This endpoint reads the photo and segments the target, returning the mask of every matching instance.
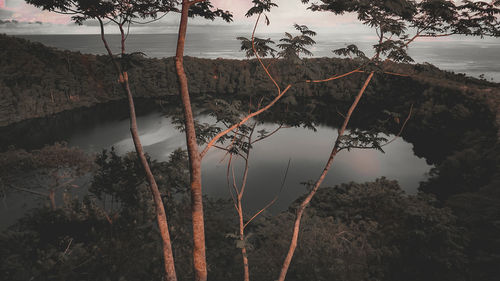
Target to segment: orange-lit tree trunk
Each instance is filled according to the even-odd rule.
[[[193,241],[193,262],[195,278],[196,281],[207,281],[207,272],[205,242],[204,220],[202,196],[201,165],[201,157],[198,148],[194,119],[190,99],[188,85],[188,80],[184,68],[183,61],[185,42],[188,20],[188,14],[189,8],[195,1],[183,0],[182,5],[181,16],[175,61],[176,72],[178,77],[180,93],[184,114],[185,124],[186,140],[189,158],[190,170],[191,203],[192,213]]]
[[[127,96],[129,106],[130,122],[130,129],[136,152],[145,173],[154,201],[156,212],[156,216],[162,240],[164,263],[164,267],[166,274],[166,280],[171,281],[177,281],[177,280],[172,249],[166,214],[160,192],[153,174],[147,161],[140,139],[138,131],[134,102],[132,92],[131,93],[127,72],[123,70],[113,57],[113,54],[105,38],[103,23],[101,19],[99,19],[101,30],[101,38],[106,49],[113,63],[115,69],[119,76],[119,81],[123,89]],[[125,36],[123,26],[119,25],[121,36],[121,52],[122,56],[125,55]]]
[[[351,117],[360,100],[374,75],[372,70],[365,81],[363,86],[349,109],[342,126],[339,130],[336,140],[327,162],[320,176],[309,193],[296,210],[296,218],[294,223],[293,232],[288,252],[282,265],[281,271],[279,276],[278,281],[284,281],[294,254],[297,245],[300,228],[301,220],[305,210],[321,185],[330,169],[337,154],[340,150],[341,138],[344,134]]]
[[[236,199],[237,200],[236,209],[238,214],[239,222],[239,238],[241,242],[241,250],[242,258],[244,273],[244,281],[250,281],[249,266],[248,255],[245,238],[245,234],[244,229],[245,229],[244,216],[242,204],[242,200],[247,182],[248,176],[249,164],[250,152],[251,148],[250,148],[252,137],[253,132],[256,124],[254,124],[248,138],[249,147],[246,153],[244,171],[240,190],[233,184],[234,189],[237,194]],[[228,163],[228,170],[231,164],[232,163]],[[233,180],[235,180],[234,175],[233,176]]]
[[[180,94],[184,113],[184,121],[187,145],[190,167],[190,180],[191,196],[193,239],[193,262],[195,278],[196,281],[207,281],[207,269],[205,243],[204,221],[202,195],[201,166],[201,161],[211,147],[222,137],[235,130],[247,122],[252,118],[271,108],[291,88],[291,84],[282,90],[277,83],[273,80],[278,91],[278,95],[264,107],[241,118],[241,120],[220,132],[210,140],[201,152],[198,149],[197,138],[195,130],[195,122],[192,110],[188,86],[188,80],[185,72],[183,63],[184,51],[190,7],[195,4],[206,0],[182,0],[181,18],[179,27],[177,47],[175,61],[176,72],[178,77]],[[269,76],[267,68],[263,66]]]
[[[237,196],[237,211],[239,219],[239,238],[241,242],[241,249],[242,259],[244,271],[244,281],[250,281],[249,268],[248,254],[247,249],[245,242],[245,236],[244,229],[245,227],[243,214],[242,199],[243,194],[245,185],[247,180],[248,172],[248,158],[245,162],[245,169],[243,181],[243,185],[240,192]]]

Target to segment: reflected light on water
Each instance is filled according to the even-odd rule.
[[[285,210],[289,204],[306,191],[303,182],[314,180],[319,176],[331,151],[337,133],[336,129],[320,126],[317,131],[301,128],[284,128],[269,138],[255,144],[251,153],[248,186],[244,202],[249,211],[257,209],[273,198],[279,190],[289,159],[291,163],[285,183],[285,190],[271,211]],[[356,149],[339,153],[323,185],[328,186],[354,181],[359,182],[371,181],[382,176],[392,179],[398,180],[403,189],[410,193],[416,193],[419,182],[425,180],[425,175],[430,169],[425,160],[414,155],[412,145],[401,139],[398,139],[384,148],[386,154],[379,151]],[[159,161],[167,161],[170,153],[176,149],[185,147],[185,136],[175,128],[170,119],[164,117],[159,113],[151,113],[138,118],[141,140],[147,153]],[[134,149],[128,127],[128,119],[118,121],[111,121],[86,131],[81,131],[70,138],[69,145],[97,152],[104,148],[114,147],[120,153],[125,153]],[[226,162],[221,163],[225,153],[213,147],[203,160],[203,178],[204,194],[215,197],[229,198],[226,176]],[[269,132],[277,127],[272,124],[264,124],[257,127],[256,131],[264,129]],[[241,179],[243,162],[236,162],[235,169],[238,179]],[[209,118],[205,117],[200,122],[213,122]]]

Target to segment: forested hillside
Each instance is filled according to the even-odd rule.
[[[112,68],[108,57],[84,54],[54,49],[22,39],[0,35],[0,90],[2,97],[0,104],[0,127],[30,118],[40,117],[79,107],[88,107],[96,104],[124,98]],[[193,94],[216,94],[246,96],[265,93],[274,93],[273,87],[256,60],[229,60],[221,59],[213,60],[187,57],[185,61],[187,73],[190,80],[190,89]],[[386,76],[378,77],[370,91],[379,93],[387,91],[405,93],[411,90],[436,91],[443,89],[453,94],[481,97],[487,97],[490,101],[499,97],[499,85],[442,71],[431,65],[392,65],[392,71],[411,75],[411,78]],[[358,77],[337,80],[331,83],[312,84],[303,82],[309,79],[321,79],[352,70],[356,67],[356,61],[331,58],[315,58],[306,60],[301,66],[283,61],[269,61],[273,73],[283,84],[297,82],[285,101],[292,102],[296,96],[330,96],[335,99],[348,98],[350,89],[359,87]],[[132,89],[136,97],[156,97],[177,95],[177,79],[175,75],[173,58],[160,59],[134,58],[129,70]],[[494,109],[497,104],[490,103],[490,108]]]
[[[306,280],[308,276],[316,276],[316,280],[328,280],[332,275],[344,280],[362,280],[368,275],[383,280],[497,280],[500,260],[500,146],[499,139],[500,109],[500,85],[443,71],[431,65],[414,65],[395,64],[387,66],[391,73],[398,73],[403,75],[377,73],[352,119],[352,127],[368,130],[378,126],[377,120],[386,119],[385,129],[390,133],[397,133],[409,108],[413,109],[410,120],[401,136],[414,145],[414,152],[434,166],[426,182],[421,183],[419,195],[406,196],[396,183],[383,179],[364,184],[353,183],[321,190],[321,197],[312,201],[312,212],[309,218],[310,227],[304,230],[305,240],[296,263],[301,266],[291,273],[292,280]],[[143,176],[127,177],[140,174],[134,155],[118,156],[113,151],[101,153],[96,162],[99,169],[94,177],[91,193],[111,195],[126,207],[113,218],[103,217],[100,210],[87,201],[53,212],[45,211],[34,214],[17,225],[18,230],[5,235],[0,241],[9,263],[2,265],[14,280],[23,280],[26,267],[44,276],[59,276],[61,281],[77,275],[82,260],[89,263],[81,271],[97,280],[108,278],[100,275],[102,264],[131,279],[150,279],[161,274],[153,269],[159,260],[149,262],[144,253],[155,252],[155,237],[151,237],[151,218],[143,206],[152,206],[143,193],[144,181]],[[107,57],[58,50],[0,34],[0,127],[24,120],[125,98],[114,75]],[[312,58],[296,64],[280,60],[266,60],[272,73],[283,85],[293,82],[294,86],[272,110],[260,116],[267,121],[305,126],[323,124],[337,126],[344,119],[337,112],[346,112],[355,93],[361,86],[363,72],[327,83],[310,83],[306,80],[322,79],[356,69],[358,61],[330,58]],[[256,60],[212,60],[187,57],[184,62],[194,103],[207,104],[222,97],[232,97],[228,103],[246,104],[250,97],[276,93]],[[134,96],[145,98],[160,98],[174,108],[177,104],[177,79],[172,58],[160,59],[136,58],[128,71]],[[263,280],[270,280],[282,253],[268,250],[277,247],[285,248],[288,241],[279,235],[288,231],[283,224],[291,221],[290,213],[286,212],[274,218],[263,218],[252,231],[258,233],[250,240],[256,246],[250,255],[256,265],[254,274]],[[234,280],[230,268],[240,266],[230,259],[235,250],[230,239],[221,236],[234,230],[226,225],[230,207],[225,203],[209,201],[207,209],[209,242],[214,254],[208,258],[225,265],[211,268],[215,280]],[[81,242],[66,265],[76,265],[70,269],[49,266],[29,260],[31,250],[47,246],[47,252],[39,251],[36,259],[56,260],[58,237],[72,237]],[[165,195],[173,189],[170,185],[186,178],[184,163],[186,156],[178,150],[169,163],[154,163],[153,168],[165,176]],[[27,171],[25,158],[32,152],[4,151],[0,163],[5,175],[12,175],[12,166],[21,174]],[[182,239],[188,231],[186,206],[173,201],[174,239]],[[178,270],[188,276],[189,253],[183,246],[190,242],[182,240],[177,249],[181,266]],[[142,253],[139,265],[131,266],[121,260],[127,248]],[[66,224],[76,224],[83,228],[90,228],[88,237],[78,237],[82,233],[67,233]],[[57,237],[43,237],[44,221],[60,231]],[[108,191],[107,175],[125,180]],[[352,244],[344,244],[334,233],[349,233]],[[335,256],[334,267],[320,259],[326,255]],[[111,226],[132,230],[129,234],[108,227],[108,221]],[[33,236],[22,241],[22,230]],[[144,249],[143,240],[153,241]],[[327,246],[321,241],[335,241]],[[131,192],[120,192],[132,186]],[[117,247],[111,247],[109,241],[116,243]],[[97,254],[88,249],[100,249]]]

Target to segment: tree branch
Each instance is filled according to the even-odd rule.
[[[306,83],[319,83],[326,82],[342,78],[350,75],[356,73],[360,73],[365,72],[359,69],[361,68],[358,68],[354,70],[340,75],[335,75],[329,78],[324,79],[320,80],[306,80]]]
[[[279,192],[276,195],[269,203],[255,214],[244,224],[243,228],[247,228],[245,227],[263,212],[274,204],[277,200],[282,192],[284,188],[286,179],[288,174],[289,168],[291,163],[291,159],[289,159],[282,182],[280,188]]]
[[[320,176],[309,193],[299,206],[297,210],[296,217],[294,224],[292,237],[290,243],[289,249],[282,266],[278,281],[284,281],[293,257],[297,244],[301,221],[303,215],[305,210],[321,185],[333,163],[338,151],[340,140],[346,129],[352,115],[365,91],[374,75],[373,70],[365,81],[363,86],[360,90],[354,101],[349,109],[342,126],[340,129],[334,145],[331,152],[328,160]]]
[[[260,141],[265,139],[273,135],[281,129],[285,127],[284,126],[283,124],[280,124],[279,127],[278,127],[270,133],[259,138],[251,142],[250,144],[253,144]]]
[[[248,115],[245,117],[239,122],[233,125],[227,129],[223,131],[218,134],[211,140],[200,154],[200,157],[203,158],[211,147],[223,136],[225,135],[244,124],[250,119],[258,115],[267,110],[275,104],[291,87],[289,84],[286,88],[267,105],[261,109]]]

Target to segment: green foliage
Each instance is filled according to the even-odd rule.
[[[199,145],[205,144],[218,134],[222,130],[217,124],[201,123],[197,120],[195,120],[194,123],[197,141]],[[183,115],[173,115],[172,118],[172,124],[174,124],[176,129],[183,133],[185,132],[185,124]],[[221,141],[225,139],[224,136]]]
[[[96,158],[97,169],[88,196],[79,200],[69,200],[56,210],[50,210],[46,208],[36,209],[8,230],[4,231],[0,236],[1,254],[7,261],[0,266],[4,277],[10,280],[23,280],[33,278],[39,280],[161,280],[162,276],[160,237],[156,228],[154,206],[137,157],[131,154],[120,157],[113,151],[103,153]],[[189,183],[186,152],[176,150],[171,156],[169,162],[163,163],[152,162],[151,166],[157,176],[159,187],[166,200],[170,215],[174,218],[172,226],[174,240],[182,229],[189,229],[190,226],[186,217],[190,212],[182,212],[182,220],[178,220],[180,205],[172,200],[175,193],[179,192],[182,197]],[[188,257],[190,251],[184,251],[183,256]]]
[[[469,147],[462,150],[455,151],[445,159],[436,167],[432,168],[429,174],[430,177],[428,181],[421,183],[420,188],[422,191],[434,194],[440,199],[444,200],[455,194],[478,191],[483,186],[489,182],[497,169],[495,162],[497,155],[494,151],[494,148]]]
[[[46,146],[41,149],[35,150],[29,152],[25,150],[11,147],[8,151],[1,153],[0,162],[0,176],[4,179],[19,177],[28,172],[37,170],[44,174],[50,174],[53,170],[74,169],[75,175],[82,175],[92,170],[92,158],[79,149],[72,147],[68,147],[66,143],[57,143],[53,145]]]
[[[6,262],[0,266],[6,280],[24,280],[28,279],[45,280],[135,280],[140,279],[161,280],[161,253],[157,246],[158,241],[157,232],[150,226],[141,228],[136,226],[121,223],[119,218],[111,225],[106,218],[106,213],[96,204],[89,200],[82,202],[71,202],[64,207],[56,211],[41,209],[34,210],[32,214],[25,218],[10,230],[3,232],[0,237],[1,253]],[[121,220],[127,222],[127,217]]]
[[[86,0],[71,1],[65,0],[26,0],[26,2],[44,10],[66,13],[73,14],[72,19],[75,23],[80,24],[89,19],[107,18],[121,23],[120,24],[132,22],[136,19],[153,18],[157,18],[159,13],[166,13],[172,11],[179,11],[176,7],[179,1],[173,0],[134,0],[126,3],[116,0],[104,1],[94,0],[90,1]]]
[[[0,102],[9,110],[0,110],[0,124],[5,125],[30,118],[39,117],[79,107],[89,107],[98,103],[104,103],[120,99],[124,97],[106,56],[83,55],[76,53],[58,51],[20,39],[0,35],[0,42],[5,48],[0,48],[0,55],[5,59],[0,61],[0,88],[5,96]],[[237,100],[241,100],[243,105],[247,104],[251,96],[254,106],[262,95],[267,100],[275,94],[271,83],[256,60],[214,60],[185,57],[185,67],[190,83],[190,91],[196,96],[202,96],[209,100],[216,99],[225,99],[230,96]],[[392,93],[397,100],[406,102],[410,99],[437,99],[440,92],[445,92],[446,102],[454,102],[451,96],[458,95],[467,99],[468,94],[462,93],[461,87],[468,87],[471,96],[478,96],[490,91],[496,92],[495,84],[477,80],[472,78],[463,78],[448,72],[441,71],[429,64],[411,66],[399,64],[389,64],[385,69],[395,72],[410,74],[413,78],[397,78],[391,79],[386,75],[382,78],[376,78],[369,88],[367,93],[377,93],[380,101]],[[173,59],[143,59],[136,57],[140,61],[129,73],[131,87],[136,98],[155,98],[164,97],[166,106],[179,102],[173,98],[178,92]],[[299,123],[301,118],[306,122],[313,118],[314,107],[332,102],[346,101],[355,93],[354,89],[359,89],[359,79],[362,74],[354,74],[349,78],[336,80],[335,83],[297,83],[287,94],[289,102],[306,104],[304,108],[297,107],[298,112],[288,110],[287,119],[295,115]],[[307,79],[323,79],[334,73],[344,73],[361,66],[364,62],[329,58],[312,58],[303,60],[303,64],[299,67],[286,60],[263,60],[280,81],[303,81]],[[429,91],[426,95],[416,95],[419,89]],[[397,92],[404,92],[407,98],[399,99]],[[465,104],[466,108],[472,106],[470,101]],[[403,111],[407,111],[409,104],[404,106]],[[433,127],[436,120],[427,124]],[[426,105],[429,109],[435,106]]]
[[[306,47],[311,46],[317,43],[312,39],[317,33],[311,30],[307,26],[295,24],[294,27],[296,30],[300,32],[300,35],[295,36],[285,31],[285,37],[279,40],[281,43],[276,45],[281,50],[278,54],[278,56],[283,58],[289,60],[295,61],[300,60],[300,55],[303,54],[309,56],[314,55]]]
[[[110,195],[114,197],[124,205],[124,208],[140,205],[140,193],[143,188],[142,186],[145,181],[145,176],[140,163],[132,152],[124,157],[117,155],[113,148],[109,152],[105,150],[97,156],[96,163],[99,168],[93,178],[92,185],[89,189],[98,199],[103,200],[105,195]]]
[[[232,16],[231,12],[222,10],[220,9],[214,9],[214,7],[211,2],[212,1],[202,1],[190,6],[189,12],[189,16],[192,17],[198,16],[210,20],[215,20],[215,18],[220,18],[228,23],[233,21],[232,20],[233,16]]]
[[[496,173],[492,181],[475,192],[469,192],[463,193],[453,196],[445,202],[457,214],[459,223],[467,228],[467,233],[470,237],[470,243],[467,249],[467,253],[469,257],[469,264],[470,276],[476,280],[493,280],[497,279],[499,271],[497,265],[500,261],[500,236],[498,235],[500,228],[499,222],[500,220],[500,199],[498,187],[500,185],[499,162],[498,152],[497,154]]]
[[[97,156],[96,161],[98,168],[92,180],[92,185],[89,189],[98,199],[103,200],[105,195],[109,195],[122,204],[122,208],[134,208],[134,211],[144,204],[140,202],[151,201],[151,196],[147,188],[146,180],[143,169],[140,162],[134,153],[130,153],[124,156],[120,156],[112,149],[109,151],[105,150]],[[171,154],[168,162],[159,162],[152,160],[148,157],[148,161],[153,172],[155,172],[157,183],[162,194],[166,198],[171,199],[174,194],[187,192],[189,186],[187,156],[185,151],[177,150]]]
[[[381,43],[374,46],[381,54],[386,56],[387,59],[398,62],[407,63],[415,62],[408,54],[406,50],[406,43],[401,40],[386,40]]]
[[[384,76],[375,77],[352,122],[361,131],[369,131],[379,125],[375,119],[382,119],[387,132],[397,133],[401,125],[396,119],[406,115],[411,104],[415,103],[414,112],[402,136],[414,145],[415,152],[436,166],[424,188],[428,192],[436,194],[458,212],[460,223],[468,229],[457,236],[454,219],[446,209],[439,209],[433,200],[415,196],[407,198],[399,194],[397,189],[372,187],[338,189],[349,196],[331,195],[332,200],[323,202],[320,209],[333,205],[341,213],[329,216],[315,206],[317,214],[307,219],[312,222],[300,237],[305,241],[290,277],[303,280],[310,276],[326,280],[330,275],[343,280],[361,280],[366,276],[384,276],[384,280],[418,280],[435,280],[440,276],[445,280],[454,278],[450,271],[462,262],[463,235],[470,235],[474,241],[466,250],[473,265],[473,276],[480,280],[494,280],[498,237],[497,216],[498,181],[494,182],[498,167],[497,130],[494,113],[498,85],[443,72],[428,64],[412,66],[389,63],[392,71],[411,74],[413,78]],[[122,278],[148,280],[161,278],[157,233],[153,225],[152,206],[137,162],[131,154],[116,160],[108,151],[96,173],[102,177],[112,175],[115,181],[101,181],[98,189],[91,191],[97,196],[75,206],[77,215],[56,215],[46,209],[31,217],[29,224],[61,221],[63,231],[73,228],[94,238],[73,240],[69,257],[63,253],[75,234],[65,232],[55,235],[58,239],[40,241],[40,233],[48,233],[39,226],[2,234],[2,257],[9,257],[2,268],[9,280],[26,280],[33,276],[64,280],[78,280],[78,276],[88,276],[94,280]],[[106,58],[58,52],[40,45],[0,36],[7,47],[0,50],[6,59],[0,62],[2,69],[10,70],[16,61],[33,70],[27,73],[17,70],[0,72],[0,85],[6,95],[3,101],[17,105],[16,112],[22,112],[22,116],[45,115],[69,105],[57,95],[66,87],[77,84],[83,100],[71,106],[78,106],[117,99],[120,95],[113,95],[113,78],[105,73],[108,64]],[[186,57],[186,67],[193,91],[212,101],[214,107],[224,107],[230,111],[221,110],[218,120],[233,120],[249,108],[248,101],[273,94],[264,73],[257,72],[258,64],[255,60],[242,61],[197,59]],[[335,111],[346,112],[359,84],[360,73],[351,78],[320,85],[298,85],[291,94],[295,102],[279,105],[261,119],[293,125],[338,125],[342,118]],[[286,232],[291,224],[290,217],[284,214],[275,220],[265,219],[248,231],[255,234],[246,242],[254,248],[251,254],[252,275],[275,278],[270,269],[282,261],[283,247],[287,246]],[[234,280],[239,278],[240,257],[233,240],[225,238],[225,234],[234,232],[227,222],[226,207],[223,203],[214,203],[205,210],[213,216],[213,227],[207,235],[212,276],[217,280]],[[130,71],[136,79],[132,84],[140,96],[149,97],[176,93],[176,84],[169,72],[173,67],[173,59],[144,61]],[[282,81],[302,81],[304,74],[317,79],[356,68],[361,62],[347,60],[315,58],[304,60],[304,67],[299,69],[284,61],[273,62],[272,69]],[[174,237],[178,241],[176,252],[183,276],[190,277],[189,240],[189,208],[167,201],[169,215],[184,224],[172,224]],[[187,186],[186,166],[177,160],[168,165],[157,163],[151,165],[169,172],[159,174],[165,181],[161,188],[165,198],[175,197],[168,194]],[[34,166],[23,151],[5,158],[8,165],[13,163],[26,170]],[[134,207],[124,208],[132,196],[139,196],[143,213],[132,213]],[[44,89],[54,88],[55,107],[48,94],[42,95]],[[108,202],[104,211],[97,198],[98,193],[102,200]],[[115,205],[111,210],[109,197],[114,197]],[[39,81],[45,81],[41,88],[36,88]],[[114,221],[111,228],[106,215]],[[138,261],[124,258],[130,256],[137,257]],[[68,212],[66,207],[56,212]],[[173,99],[166,100],[175,107]],[[393,185],[382,181],[379,185]],[[320,241],[334,241],[326,245]],[[425,273],[437,272],[433,277]],[[347,230],[349,234],[336,235]],[[321,253],[312,257],[311,252]]]
[[[346,13],[356,13],[359,20],[364,24],[375,29],[379,40],[378,44],[374,45],[375,55],[374,59],[378,60],[382,54],[387,59],[398,62],[412,62],[413,60],[407,53],[408,45],[416,38],[422,36],[428,37],[445,36],[456,34],[461,34],[477,36],[500,36],[499,4],[498,0],[490,3],[482,1],[462,1],[465,3],[457,3],[447,0],[425,0],[421,1],[405,0],[321,0],[311,4],[308,8],[314,11],[328,11],[338,15]],[[344,55],[349,53],[347,49],[335,53]],[[302,0],[303,4],[314,1]],[[409,34],[415,30],[415,36]]]
[[[344,48],[337,49],[332,52],[340,56],[348,56],[353,59],[352,55],[363,60],[367,60],[368,59],[364,53],[360,50],[359,50],[357,46],[353,44],[351,44]]]
[[[66,201],[62,207],[54,211],[46,208],[34,209],[14,226],[0,234],[0,253],[3,259],[0,269],[6,280],[24,280],[28,279],[47,280],[162,280],[163,276],[160,243],[153,203],[143,176],[137,174],[140,169],[135,156],[130,154],[121,157],[111,151],[102,153],[96,161],[98,167],[89,196],[79,200]],[[190,206],[183,191],[175,196],[167,193],[175,190],[176,184],[186,190],[189,181],[186,152],[176,151],[171,156],[168,163],[151,163],[168,210],[169,224],[175,253],[180,280],[192,280],[190,236],[191,226]],[[231,240],[225,238],[224,235],[235,231],[236,221],[227,214],[232,214],[232,206],[226,201],[206,201],[206,227],[207,246],[214,249],[207,254],[213,276],[220,280],[233,280],[240,264],[234,262],[238,252]],[[110,202],[109,197],[114,197],[114,205]],[[110,178],[111,182],[103,179]]]
[[[287,280],[461,280],[465,280],[464,267],[466,260],[464,250],[467,241],[450,210],[437,207],[437,202],[431,197],[424,195],[406,195],[396,182],[382,178],[372,182],[361,184],[352,183],[330,188],[320,189],[314,198],[303,222],[296,254],[287,276]],[[289,239],[294,218],[292,214],[294,205],[292,205],[290,212],[281,214],[273,218],[267,217],[255,221],[251,230],[254,235],[249,239],[254,249],[249,253],[252,277],[258,280],[269,280],[278,274],[282,259],[283,252],[289,247]]]
[[[264,57],[270,56],[274,58],[275,56],[276,50],[267,45],[269,44],[274,44],[274,40],[273,42],[270,38],[265,39],[257,38],[259,37],[254,37],[254,45],[258,55],[263,58]],[[252,45],[252,40],[244,37],[236,37],[238,38],[236,39],[241,41],[241,51],[245,51],[245,54],[247,58],[254,57],[255,55]]]
[[[467,35],[480,36],[489,36],[500,37],[500,22],[499,18],[500,12],[500,2],[496,0],[490,2],[465,0],[463,5],[459,6],[461,17],[456,28],[455,33],[462,33]]]
[[[429,0],[418,3],[421,14],[414,16],[411,26],[419,29],[417,30],[426,30],[427,34],[431,35],[436,34],[442,34],[450,31],[450,25],[455,24],[458,16],[457,6],[451,1],[443,0]]]
[[[307,26],[295,24],[294,28],[302,34],[295,36],[285,31],[285,37],[278,41],[282,42],[276,45],[281,51],[277,52],[277,56],[295,62],[300,61],[300,55],[303,54],[309,56],[314,55],[306,48],[317,43],[312,39],[317,33],[311,30]],[[253,37],[253,46],[252,44],[252,40],[244,37],[238,37],[237,39],[241,41],[241,50],[246,52],[246,57],[249,58],[255,56],[255,51],[261,58],[269,56],[275,57],[276,50],[268,45],[275,43],[270,38],[266,39],[262,39],[257,37]]]
[[[85,182],[85,177],[92,172],[94,168],[92,156],[88,155],[78,148],[70,148],[64,143],[57,143],[50,146],[46,146],[41,149],[30,151],[12,148],[7,151],[0,154],[0,189],[4,195],[16,192],[22,192],[36,196],[42,197],[46,200],[55,194],[56,191],[62,192],[63,199],[67,198],[71,194],[73,189],[80,189]],[[54,208],[57,207],[55,196],[52,203]]]
[[[356,129],[352,129],[346,134],[339,138],[339,149],[346,149],[349,151],[354,148],[363,149],[374,149],[378,150],[383,153],[382,144],[387,142],[387,138],[380,136],[380,131],[371,130],[369,131]]]
[[[273,0],[252,0],[252,3],[255,5],[249,9],[245,15],[246,17],[250,17],[254,15],[259,15],[264,14],[266,23],[268,26],[270,22],[269,19],[265,13],[270,11],[273,7],[277,7],[279,6],[271,1]]]
[[[363,223],[376,227],[368,232],[366,240],[373,250],[371,258],[368,264],[371,277],[381,280],[463,280],[465,275],[463,271],[463,267],[466,261],[464,251],[465,243],[463,230],[456,225],[456,219],[449,210],[436,207],[436,201],[431,197],[423,194],[406,196],[396,182],[381,178],[372,183],[358,184],[352,183],[330,188],[321,189],[311,202],[311,207],[319,217],[331,217],[337,222],[349,225]]]
[[[313,214],[309,211],[303,221],[296,253],[287,276],[287,280],[343,280],[347,281],[364,280],[370,280],[368,261],[374,250],[367,240],[368,236],[376,229],[376,224],[362,222],[358,223],[346,224],[335,220],[331,217],[321,217]],[[278,274],[283,258],[283,254],[289,246],[289,239],[294,218],[291,213],[285,213],[273,218],[264,218],[254,223],[256,228],[255,235],[252,240],[255,249],[250,252],[249,256],[251,268],[251,276],[257,280],[270,280]]]
[[[144,53],[140,52],[134,52],[129,54],[124,54],[120,56],[119,61],[123,71],[128,71],[133,68],[138,66],[142,66],[144,62],[145,61],[141,58],[146,56]]]

